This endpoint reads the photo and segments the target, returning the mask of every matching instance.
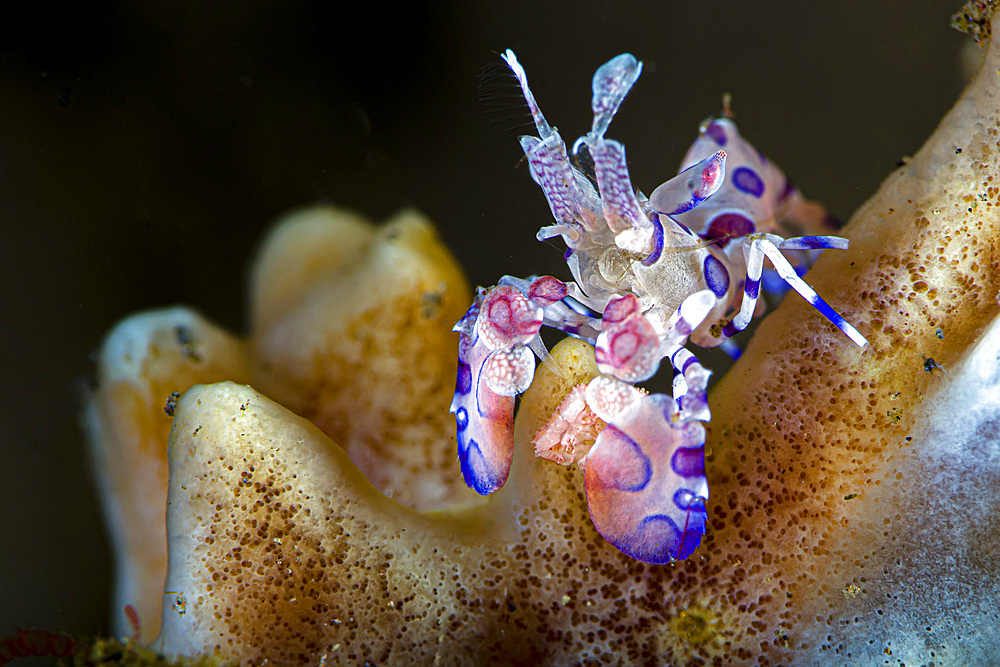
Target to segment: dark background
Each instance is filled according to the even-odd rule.
[[[519,53],[543,110],[569,142],[589,128],[589,80],[597,65],[627,49],[646,62],[644,73],[608,134],[626,144],[636,185],[648,191],[673,174],[701,119],[718,111],[722,92],[732,92],[740,129],[812,196],[846,219],[905,155],[915,152],[963,87],[960,56],[968,40],[947,27],[958,0],[733,3],[671,2],[621,3],[576,0],[542,6],[534,2],[447,5],[409,1],[401,10],[386,3],[251,2],[211,3],[128,2],[56,5],[21,3],[16,16],[0,8],[0,295],[2,392],[0,402],[0,637],[22,624],[87,634],[106,630],[110,566],[77,420],[80,384],[89,370],[88,356],[114,322],[135,310],[186,302],[232,330],[243,331],[247,262],[267,224],[288,208],[326,201],[358,209],[378,220],[406,205],[418,207],[434,220],[475,283],[491,284],[499,275],[551,272],[567,278],[560,248],[534,242],[535,230],[548,222],[547,205],[522,165],[516,140],[488,124],[477,96],[477,73],[507,46]]]

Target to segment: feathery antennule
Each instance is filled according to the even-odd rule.
[[[525,72],[512,50],[507,49],[501,57],[508,65],[520,84],[525,102],[526,103],[534,121],[539,137],[543,141],[547,140],[553,133],[553,130],[544,117],[528,85],[527,77]]]
[[[482,106],[488,123],[497,128],[505,135],[519,134],[534,129],[534,122],[515,75],[504,62],[491,62],[481,67],[477,77],[477,98]]]

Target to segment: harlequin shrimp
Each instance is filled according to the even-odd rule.
[[[708,487],[704,469],[705,423],[710,417],[705,388],[710,374],[684,346],[689,339],[701,346],[720,345],[746,326],[760,307],[758,298],[766,256],[779,276],[861,347],[868,342],[809,287],[799,275],[809,263],[808,251],[847,247],[846,239],[824,235],[784,238],[776,232],[792,228],[823,232],[830,227],[822,207],[805,200],[778,169],[742,139],[728,117],[705,122],[676,176],[656,188],[648,198],[633,188],[622,144],[604,137],[610,123],[643,67],[630,53],[617,56],[600,67],[593,77],[593,128],[573,144],[572,155],[556,129],[547,123],[529,88],[525,72],[510,49],[502,56],[517,79],[539,135],[519,138],[534,181],[541,187],[556,223],[538,231],[539,241],[561,236],[568,247],[565,257],[575,281],[564,282],[550,276],[525,279],[505,276],[490,290],[479,289],[473,305],[454,329],[460,333],[458,377],[451,409],[457,421],[459,459],[465,482],[483,496],[504,485],[513,459],[513,398],[527,389],[533,378],[536,359],[548,356],[538,332],[546,325],[594,345],[599,377],[573,390],[535,440],[537,455],[565,465],[576,462],[584,469],[588,507],[597,531],[623,553],[650,564],[685,559],[696,549],[705,530]],[[673,395],[647,394],[633,385],[653,377],[665,358],[674,369]],[[790,262],[782,251],[799,253]]]

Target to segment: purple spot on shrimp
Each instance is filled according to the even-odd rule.
[[[712,290],[716,297],[721,299],[727,292],[729,288],[729,275],[727,269],[718,259],[711,255],[707,255],[704,261],[703,270],[707,286]]]
[[[458,369],[455,392],[460,395],[466,395],[470,392],[472,383],[470,365],[460,360],[458,365]]]
[[[683,374],[692,364],[697,363],[697,359],[693,356],[692,356],[686,360],[683,365],[681,371]]]
[[[704,447],[680,447],[675,452],[671,460],[671,468],[679,475],[686,477],[699,477],[704,476]]]
[[[820,249],[829,247],[829,240],[823,237],[801,237],[797,240],[799,241],[799,246],[804,249]]]
[[[667,563],[672,559],[677,557],[678,547],[682,545],[683,535],[672,519],[665,515],[659,514],[645,517],[636,528],[633,534],[627,536],[624,550],[627,554],[644,562],[655,564]]]
[[[727,241],[732,239],[739,238],[749,235],[755,231],[755,225],[749,218],[739,213],[730,212],[721,214],[715,217],[710,223],[704,238],[711,240],[723,239]]]
[[[460,435],[459,440],[459,449],[460,467],[467,485],[481,495],[487,495],[498,489],[504,481],[497,472],[489,463],[484,456],[478,443],[471,437],[465,443]]]
[[[724,130],[720,123],[712,122],[705,130],[705,134],[711,138],[721,147],[725,146],[728,140]]]
[[[760,280],[747,279],[744,288],[744,293],[747,298],[756,299],[759,293]]]
[[[756,172],[749,168],[741,166],[734,170],[732,174],[732,181],[735,187],[742,192],[749,194],[755,197],[759,198],[763,195],[765,187],[763,182]]]
[[[661,256],[664,244],[664,231],[658,215],[654,214],[652,217],[652,221],[654,228],[654,249],[641,263],[645,266],[650,266],[658,260]]]
[[[572,248],[569,248],[565,251],[564,256],[564,261],[569,259],[572,255],[574,251],[573,250]]]
[[[635,492],[642,491],[650,481],[652,474],[652,465],[650,460],[642,451],[638,443],[624,432],[610,423],[605,430],[606,439],[602,446],[608,449],[608,460],[614,462],[608,464],[601,475],[608,486],[622,491]]]
[[[681,488],[673,494],[673,501],[676,506],[683,510],[689,510],[696,509],[704,511],[705,503],[705,499],[697,495],[689,489]]]

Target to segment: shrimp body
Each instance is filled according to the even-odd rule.
[[[472,307],[454,329],[460,333],[459,372],[452,408],[458,426],[459,458],[466,482],[481,494],[492,493],[506,481],[513,454],[513,398],[530,386],[537,357],[547,355],[538,333],[546,325],[593,344],[599,376],[573,392],[535,439],[536,453],[559,463],[584,466],[588,506],[597,530],[620,551],[648,563],[664,563],[688,557],[699,544],[705,529],[708,488],[704,470],[705,423],[711,418],[706,395],[709,372],[685,346],[689,339],[701,346],[728,344],[729,337],[746,327],[758,308],[765,256],[779,276],[861,347],[868,342],[800,278],[816,250],[847,247],[846,239],[820,234],[833,228],[823,207],[804,199],[780,170],[744,140],[728,117],[705,122],[679,173],[645,196],[632,186],[623,145],[605,136],[614,115],[641,72],[642,63],[625,53],[600,66],[593,77],[592,128],[569,148],[539,109],[523,69],[510,49],[502,56],[518,80],[538,134],[519,138],[533,179],[541,187],[555,222],[538,231],[538,240],[563,237],[572,282],[547,276],[522,279],[505,275],[491,290],[480,290]],[[672,396],[647,394],[633,386],[654,376],[665,359],[674,373]],[[818,235],[784,238],[780,233],[800,230]],[[581,447],[581,434],[593,433],[593,447]]]

